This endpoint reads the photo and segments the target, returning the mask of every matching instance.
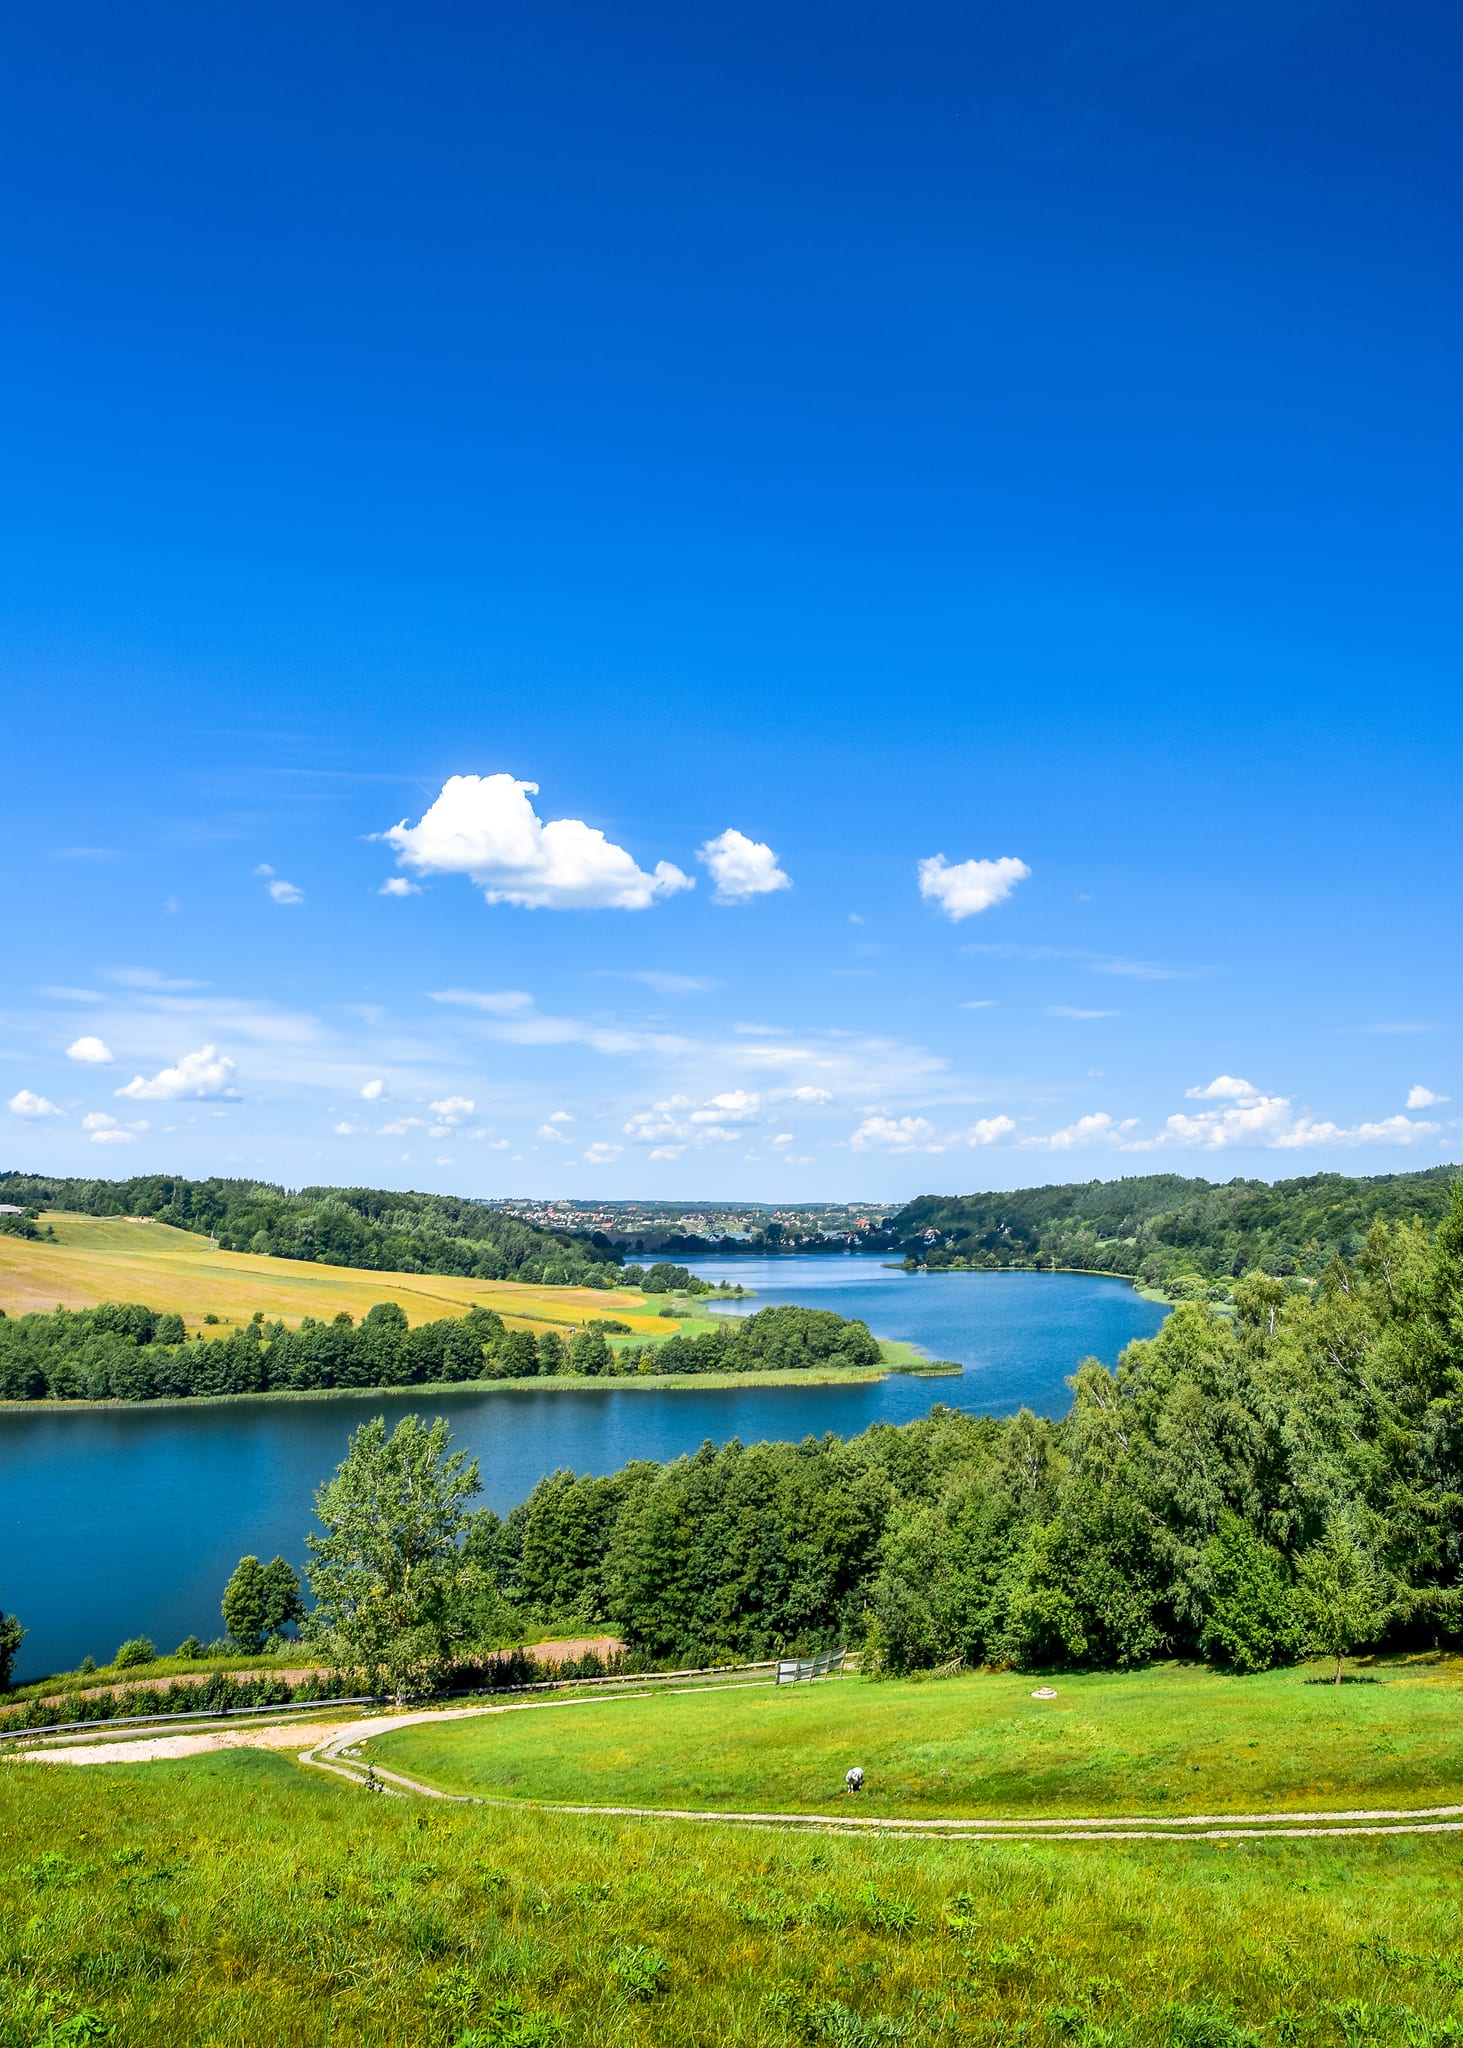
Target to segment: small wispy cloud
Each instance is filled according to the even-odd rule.
[[[532,1007],[534,998],[527,992],[513,989],[483,992],[459,988],[430,991],[430,1000],[440,1004],[463,1007],[499,1016],[514,1015]]]
[[[592,971],[597,978],[622,980],[638,983],[661,995],[676,996],[698,994],[712,991],[721,986],[720,982],[710,977],[650,969],[630,970],[599,969]]]
[[[1047,1010],[1047,1014],[1052,1017],[1086,1021],[1112,1018],[1122,1014],[1114,1010],[1084,1008],[1068,1005],[1050,1005]]]

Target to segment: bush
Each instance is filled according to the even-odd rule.
[[[113,1660],[114,1668],[121,1670],[149,1664],[156,1660],[157,1650],[153,1642],[144,1636],[129,1639],[120,1645]]]
[[[1298,1601],[1285,1560],[1234,1514],[1225,1514],[1203,1553],[1202,1568],[1207,1587],[1208,1605],[1200,1638],[1203,1654],[1215,1664],[1242,1674],[1255,1673],[1294,1660],[1302,1648],[1304,1632]]]
[[[204,1646],[199,1638],[194,1634],[190,1634],[178,1646],[174,1654],[177,1658],[191,1661],[201,1659],[204,1654]]]

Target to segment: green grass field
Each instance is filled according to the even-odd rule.
[[[394,1732],[369,1745],[374,1760],[443,1790],[508,1798],[736,1811],[855,1812],[872,1816],[1087,1815],[1265,1812],[1268,1808],[1463,1802],[1463,1659],[1395,1659],[1367,1670],[1374,1683],[1314,1684],[1320,1665],[1240,1680],[1177,1664],[1140,1673],[1059,1676],[1055,1701],[1035,1701],[1031,1676],[980,1674],[918,1684],[858,1679],[620,1700],[579,1696],[573,1703]],[[855,1763],[866,1771],[865,1790],[853,1801],[843,1790],[844,1773]]]
[[[0,2045],[13,2048],[110,2039],[124,2048],[268,2048],[359,2042],[369,2048],[487,2048],[487,2044],[719,2043],[1078,2043],[1080,2048],[1232,2048],[1268,2042],[1332,2048],[1458,2040],[1460,1849],[1456,1838],[1197,1844],[982,1845],[787,1836],[378,1799],[261,1752],[233,1752],[182,1763],[88,1770],[0,1763]]]

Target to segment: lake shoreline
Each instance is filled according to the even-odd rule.
[[[133,1401],[116,1398],[66,1400],[0,1401],[0,1419],[23,1414],[169,1412],[243,1407],[261,1404],[314,1403],[377,1397],[391,1400],[448,1393],[507,1394],[628,1390],[670,1392],[787,1386],[865,1385],[877,1383],[893,1375],[924,1378],[964,1377],[963,1367],[913,1359],[908,1363],[887,1362],[876,1367],[852,1367],[841,1370],[817,1368],[766,1373],[553,1375],[508,1379],[453,1380],[372,1387],[344,1387],[302,1390],[280,1389],[251,1393],[173,1397]],[[913,1351],[913,1347],[899,1343],[900,1351]]]

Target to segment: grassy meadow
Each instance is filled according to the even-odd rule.
[[[1098,2048],[1233,2048],[1266,2042],[1337,2048],[1457,2041],[1463,1973],[1456,1953],[1463,1855],[1457,1836],[1222,1843],[960,1844],[789,1835],[381,1799],[263,1751],[232,1751],[179,1762],[96,1769],[0,1762],[0,2048],[106,2040],[125,2048],[278,2048],[346,2042],[372,2048],[488,2048],[488,2044],[719,2044],[1024,2042]]]
[[[629,1324],[639,1340],[667,1335],[668,1325],[644,1294],[362,1270],[210,1248],[208,1238],[162,1224],[54,1213],[41,1218],[55,1229],[56,1243],[0,1235],[0,1305],[10,1314],[94,1306],[104,1301],[136,1301],[180,1315],[191,1332],[215,1330],[201,1322],[206,1312],[219,1317],[218,1335],[262,1309],[266,1319],[297,1323],[307,1315],[326,1321],[344,1310],[358,1320],[376,1301],[396,1301],[414,1325],[481,1307],[495,1309],[511,1327],[573,1329],[592,1317],[613,1317]]]
[[[446,1791],[520,1799],[706,1809],[932,1817],[1265,1812],[1268,1808],[1463,1803],[1463,1658],[1392,1659],[1367,1668],[1368,1683],[1326,1684],[1320,1664],[1236,1680],[1200,1667],[1168,1665],[1137,1673],[1060,1675],[1049,1702],[1030,1697],[1041,1680],[1018,1674],[976,1674],[918,1683],[861,1679],[629,1699],[593,1698],[464,1722],[425,1725],[378,1737],[367,1748],[373,1760]],[[844,1793],[844,1773],[856,1763],[867,1775],[856,1801]]]

